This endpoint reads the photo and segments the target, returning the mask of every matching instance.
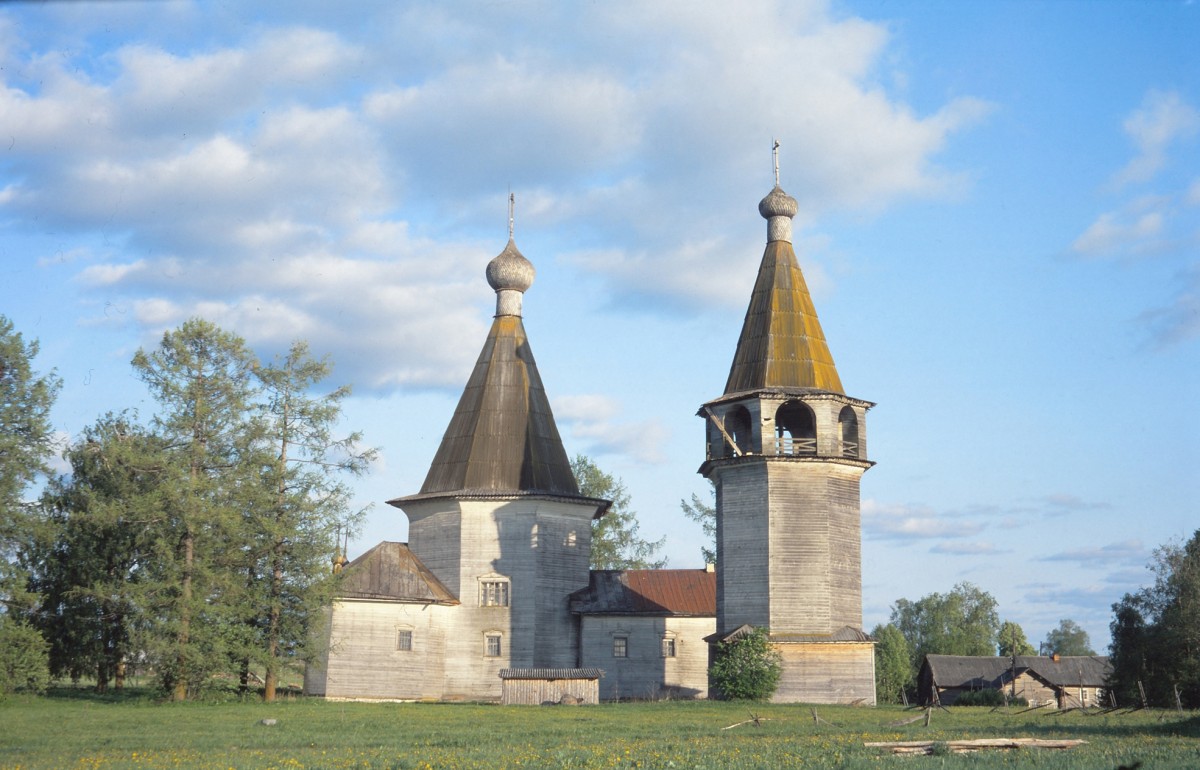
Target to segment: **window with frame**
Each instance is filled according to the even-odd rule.
[[[500,657],[502,654],[502,635],[498,633],[489,633],[485,635],[485,657]]]
[[[397,643],[396,647],[397,651],[408,652],[413,650],[413,634],[412,630],[406,629],[399,629],[397,632]]]
[[[508,580],[488,580],[480,581],[480,607],[508,607],[510,603],[510,584]]]
[[[676,657],[676,639],[673,637],[664,637],[662,640],[662,657],[667,658],[672,658]]]
[[[613,638],[613,657],[620,658],[626,658],[628,651],[628,638],[623,636],[618,636]]]

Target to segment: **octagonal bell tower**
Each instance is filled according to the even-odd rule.
[[[723,396],[706,403],[698,413],[707,422],[706,460],[699,471],[716,485],[717,545],[717,639],[729,638],[750,626],[766,628],[783,657],[784,671],[776,701],[875,703],[873,643],[862,630],[860,478],[873,463],[867,459],[866,412],[874,404],[845,394],[792,245],[792,219],[798,211],[797,201],[780,189],[776,162],[776,185],[758,206],[768,225],[767,242]]]

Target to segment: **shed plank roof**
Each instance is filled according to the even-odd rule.
[[[422,602],[442,604],[459,604],[457,599],[404,543],[383,541],[351,562],[344,568],[338,594],[339,598]]]
[[[595,570],[590,573],[589,587],[571,594],[570,607],[572,612],[579,614],[667,615],[684,616],[716,616],[716,575],[703,569],[649,569],[644,570]]]

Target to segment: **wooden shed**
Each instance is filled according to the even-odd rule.
[[[1113,667],[1106,656],[1015,656],[957,656],[928,654],[918,676],[919,698],[926,703],[952,704],[964,692],[985,689],[1003,690],[1024,698],[1032,706],[1054,703],[1060,709],[1098,705]]]
[[[565,703],[582,704],[599,704],[599,680],[604,674],[603,670],[596,668],[505,668],[498,673],[502,681],[502,705],[544,705]]]

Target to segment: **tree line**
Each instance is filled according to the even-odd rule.
[[[283,665],[307,655],[312,623],[332,591],[330,563],[340,535],[356,530],[363,513],[353,509],[345,478],[363,473],[376,452],[362,447],[359,433],[334,436],[348,386],[315,394],[332,369],[328,359],[318,359],[299,341],[277,360],[260,363],[241,338],[196,318],[165,334],[157,348],[136,353],[131,366],[154,399],[156,412],[144,422],[134,410],[102,415],[62,452],[70,471],[50,478],[38,500],[25,502],[23,492],[46,467],[54,446],[48,415],[60,382],[54,374],[36,375],[29,364],[38,350],[0,316],[0,424],[4,429],[0,453],[0,594],[0,646],[10,657],[0,667],[14,678],[65,677],[94,679],[97,689],[122,686],[129,665],[152,672],[173,701],[195,696],[215,674],[235,678],[244,690],[261,673],[264,698],[273,701]],[[44,655],[41,675],[35,660]]]

